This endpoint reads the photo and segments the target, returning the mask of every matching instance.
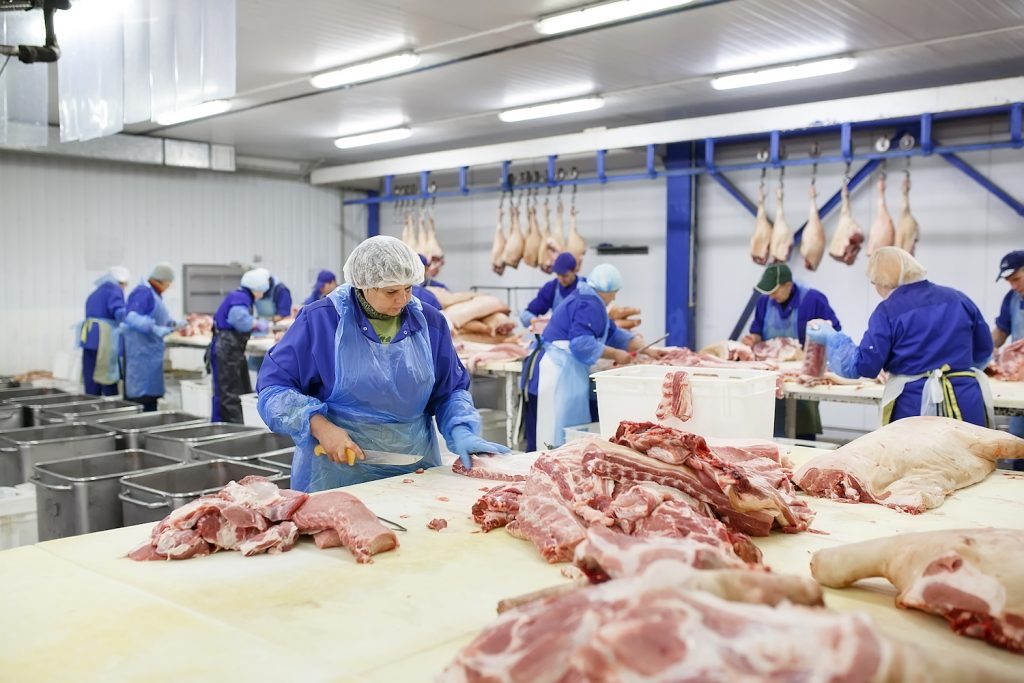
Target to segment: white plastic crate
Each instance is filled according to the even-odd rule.
[[[175,346],[166,346],[167,358],[172,369],[188,371],[192,371],[205,372],[206,368],[205,363],[205,357],[206,349],[201,347]]]
[[[566,427],[563,430],[566,443],[590,437],[600,436],[600,422],[591,423]]]
[[[3,550],[36,543],[38,538],[36,499],[35,485],[27,483],[12,487],[0,487],[0,550]]]
[[[243,421],[244,425],[261,427],[268,430],[267,426],[258,412],[257,405],[258,393],[251,393],[249,394],[242,394],[240,398],[243,416]]]
[[[613,436],[620,422],[625,420],[654,422],[708,437],[772,439],[774,431],[776,373],[756,370],[738,369],[719,369],[661,366],[630,366],[593,374],[596,383],[601,437],[608,438]],[[656,418],[656,409],[662,397],[662,387],[666,373],[684,370],[689,375],[693,406],[691,419],[685,423],[672,416],[661,421]]]
[[[181,380],[181,402],[183,411],[200,417],[210,418],[212,410],[212,388],[209,380]]]

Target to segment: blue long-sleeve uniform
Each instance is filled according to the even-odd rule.
[[[882,369],[894,375],[920,375],[948,365],[953,372],[966,371],[973,367],[983,367],[993,353],[993,342],[981,312],[971,299],[958,290],[937,285],[926,280],[897,287],[871,314],[867,330],[859,346],[854,346],[847,335],[833,335],[828,342],[830,368],[844,377],[876,377]],[[951,379],[964,420],[985,426],[985,410],[979,385],[974,377],[955,377]],[[923,378],[907,384],[893,409],[892,420],[920,414]]]
[[[442,309],[441,303],[434,294],[424,287],[415,284],[412,288],[412,294],[418,298],[423,303],[431,306],[438,310]]]
[[[995,321],[996,327],[1008,335],[1014,335],[1014,340],[1017,340],[1013,326],[1015,317],[1021,316],[1019,312],[1024,308],[1024,298],[1011,289],[1006,294],[1001,303],[1000,312]]]
[[[529,326],[531,320],[536,317],[541,316],[556,308],[576,290],[580,281],[586,281],[582,278],[578,278],[570,285],[564,288],[556,278],[549,281],[540,288],[535,298],[529,303],[521,314],[520,319],[524,327]]]
[[[90,294],[85,303],[85,319],[93,318],[111,320],[118,324],[124,320],[126,313],[126,304],[123,290],[117,283],[108,281],[101,284]],[[94,351],[98,348],[99,338],[99,329],[94,325],[90,325],[86,337],[82,345],[82,349]]]
[[[250,290],[241,287],[228,293],[222,301],[214,316],[214,323],[219,331],[231,329],[243,334],[252,332],[254,320],[253,315],[254,297]]]
[[[288,287],[283,283],[271,278],[271,287],[263,297],[269,302],[272,302],[274,307],[274,315],[282,318],[291,316],[292,296]]]
[[[805,288],[794,283],[791,296],[784,304],[779,304],[767,295],[762,295],[757,302],[753,321],[750,326],[750,332],[766,339],[772,338],[771,330],[765,331],[765,321],[770,308],[782,319],[787,320],[796,312],[796,336],[802,345],[804,342],[807,322],[816,319],[830,320],[837,331],[841,329],[839,321],[824,294],[812,288]],[[788,326],[792,332],[792,323]]]

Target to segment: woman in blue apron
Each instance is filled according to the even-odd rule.
[[[1008,338],[1015,342],[1024,339],[1024,250],[1009,252],[1002,260],[997,281],[1004,278],[1012,289],[1005,294],[1000,309],[1000,313],[995,322],[995,326],[992,330],[992,336],[995,349],[1001,348]],[[1015,416],[1010,418],[1009,432],[1019,437],[1024,437],[1024,416]]]
[[[846,335],[814,322],[808,329],[808,338],[827,345],[828,367],[845,378],[876,377],[882,369],[889,373],[882,401],[881,421],[883,425],[893,420],[919,415],[940,415],[984,426],[992,426],[993,413],[988,381],[982,370],[991,357],[993,349],[992,337],[977,306],[963,292],[934,284],[925,279],[926,271],[909,253],[897,247],[884,247],[873,253],[868,264],[867,275],[883,300],[869,317],[868,328],[859,346]]]
[[[164,395],[163,361],[164,357],[164,337],[181,324],[172,320],[164,304],[162,295],[171,285],[174,279],[174,270],[167,264],[162,263],[155,267],[147,281],[137,286],[128,297],[124,322],[123,337],[125,356],[124,394],[126,399],[142,404],[145,412],[156,411],[158,399]]]
[[[303,305],[309,305],[324,298],[337,287],[336,275],[331,270],[321,270],[309,296],[305,300]]]
[[[115,396],[118,391],[118,383],[121,378],[120,362],[121,346],[121,324],[126,314],[124,290],[130,277],[128,269],[115,265],[109,272],[95,282],[96,288],[87,299],[85,305],[85,319],[81,326],[80,341],[82,349],[82,366],[84,393],[96,396]]]
[[[755,289],[762,294],[757,303],[749,334],[742,338],[742,342],[752,347],[759,342],[781,337],[795,338],[803,346],[807,322],[816,319],[830,320],[836,330],[841,329],[840,323],[823,292],[794,283],[789,265],[779,263],[767,266]],[[813,441],[822,430],[817,401],[798,400],[797,404],[796,437]],[[785,400],[777,400],[775,414],[775,436],[785,435]]]
[[[266,274],[269,283],[269,287],[262,297],[255,301],[255,309],[257,317],[269,319],[275,322],[291,316],[292,298],[289,288],[270,274],[265,268],[254,269]]]
[[[558,255],[551,269],[557,276],[543,285],[539,290],[537,295],[520,314],[520,321],[525,328],[529,328],[533,319],[544,315],[550,311],[554,311],[566,298],[576,290],[578,283],[586,280],[577,276],[578,263],[571,253],[566,252]]]
[[[470,468],[472,453],[508,453],[508,449],[480,438],[481,421],[469,393],[469,375],[457,357],[446,320],[437,309],[423,305],[411,295],[411,287],[424,279],[424,268],[414,252],[394,237],[376,236],[365,241],[355,248],[344,267],[345,284],[319,302],[305,306],[280,342],[267,355],[257,381],[259,414],[273,431],[291,436],[297,445],[292,467],[292,486],[298,490],[317,491],[403,474],[441,464],[434,422],[451,450]],[[362,449],[421,456],[410,466],[364,463]],[[347,464],[350,453],[356,458],[353,465]],[[319,444],[325,455],[314,455]]]
[[[243,274],[239,288],[227,294],[214,315],[213,338],[208,353],[213,390],[211,420],[235,423],[243,423],[240,395],[252,392],[250,376],[245,354],[248,341],[253,330],[265,333],[269,328],[269,322],[264,319],[254,319],[253,310],[270,287],[269,273],[264,269],[252,269]]]
[[[526,388],[533,408],[526,413],[528,451],[564,445],[564,428],[591,422],[589,398],[590,390],[590,367],[600,358],[607,358],[620,363],[630,362],[630,352],[643,347],[642,338],[615,326],[608,318],[607,307],[615,298],[622,285],[622,277],[616,267],[601,263],[554,312],[543,334],[540,354],[524,359],[524,370],[528,383]]]

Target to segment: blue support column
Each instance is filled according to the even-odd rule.
[[[367,237],[373,237],[380,234],[380,210],[381,204],[378,202],[367,204]],[[380,193],[371,190],[366,193],[368,198],[376,198]]]
[[[695,309],[693,294],[695,255],[694,245],[696,176],[691,175],[666,177],[667,214],[666,237],[666,268],[665,272],[666,302],[665,319],[669,345],[695,347]],[[692,142],[668,144],[666,149],[665,164],[667,171],[692,168],[694,164],[694,146]]]

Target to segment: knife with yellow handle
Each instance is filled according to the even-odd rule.
[[[410,465],[422,460],[421,455],[393,453],[363,449],[364,457],[363,463],[372,464],[405,465]],[[346,448],[346,458],[348,466],[354,466],[356,459],[356,452],[350,448]],[[314,447],[314,454],[317,456],[326,456],[327,452],[320,444]]]

